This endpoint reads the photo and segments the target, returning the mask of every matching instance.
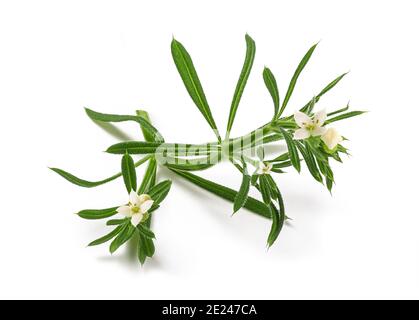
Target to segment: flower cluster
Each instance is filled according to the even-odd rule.
[[[299,127],[294,134],[294,139],[298,140],[302,140],[306,139],[310,137],[315,137],[320,136],[322,140],[329,150],[334,150],[337,146],[343,139],[336,129],[332,128],[327,128],[323,126],[327,118],[327,114],[325,110],[323,110],[316,113],[311,117],[304,113],[300,111],[294,112],[294,118],[296,123]]]

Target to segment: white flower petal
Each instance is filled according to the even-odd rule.
[[[312,121],[310,117],[304,113],[299,111],[298,111],[294,113],[294,118],[297,125],[301,128],[305,127],[310,124],[312,123]]]
[[[339,143],[343,141],[343,139],[340,135],[337,130],[333,128],[329,128],[326,132],[327,133],[323,134],[321,138],[322,140],[330,150],[333,150]]]
[[[311,134],[313,135],[311,136],[320,136],[325,134],[327,130],[327,128],[323,127],[316,127],[316,128],[312,130]]]
[[[326,110],[321,110],[314,115],[313,119],[313,123],[317,126],[321,127],[324,123],[327,117],[327,113]]]
[[[137,193],[133,190],[130,193],[129,197],[130,201],[130,203],[134,206],[140,206],[140,198]]]
[[[296,130],[294,134],[294,139],[299,140],[305,139],[309,137],[310,137],[310,133],[307,129],[303,128],[299,128],[301,129]]]
[[[122,206],[117,209],[117,211],[120,215],[121,214],[126,217],[131,217],[132,215],[131,208],[128,206]]]
[[[154,202],[153,200],[148,200],[144,202],[140,205],[140,208],[141,212],[146,213],[152,206]]]
[[[152,199],[151,198],[148,194],[141,194],[139,197],[139,205],[140,205],[145,202]]]
[[[143,217],[143,214],[141,213],[136,213],[138,214],[134,214],[131,218],[131,224],[135,227],[140,223]]]

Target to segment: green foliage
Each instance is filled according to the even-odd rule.
[[[135,115],[120,115],[100,113],[86,108],[87,115],[96,122],[121,123],[129,121],[139,124],[144,139],[132,141],[124,141],[111,145],[105,152],[122,157],[120,172],[100,181],[87,181],[59,168],[49,168],[71,183],[86,188],[101,186],[122,176],[126,191],[136,190],[139,195],[148,195],[154,202],[148,212],[141,212],[143,218],[139,224],[134,227],[130,217],[113,217],[124,203],[105,209],[90,209],[78,211],[77,215],[84,219],[92,220],[107,219],[106,225],[113,227],[112,231],[90,243],[91,247],[111,241],[109,251],[113,253],[130,240],[136,246],[140,264],[155,255],[155,234],[152,229],[152,220],[155,212],[159,210],[170,191],[172,184],[171,180],[159,181],[160,167],[166,167],[177,176],[232,203],[234,213],[243,208],[269,220],[271,224],[266,246],[271,247],[278,238],[287,219],[284,202],[280,189],[270,173],[284,173],[283,169],[293,166],[299,173],[304,163],[313,178],[320,183],[324,183],[330,193],[336,180],[331,165],[333,161],[342,163],[342,157],[349,154],[348,149],[341,144],[335,145],[325,136],[311,136],[303,140],[296,140],[294,134],[298,127],[292,114],[283,116],[301,74],[311,57],[317,45],[312,46],[303,57],[292,76],[281,105],[277,80],[270,69],[265,67],[262,74],[265,85],[273,101],[274,114],[270,121],[247,134],[241,137],[230,139],[229,134],[235,120],[236,114],[254,62],[256,47],[254,40],[246,34],[246,53],[242,69],[233,96],[227,122],[226,140],[222,141],[196,70],[189,54],[181,43],[173,39],[171,49],[174,62],[187,91],[200,112],[216,135],[218,141],[201,144],[166,143],[159,131],[152,125],[147,112],[143,110],[137,110]],[[224,160],[228,159],[240,173],[241,183],[238,191],[191,173],[207,169]],[[343,79],[347,73],[344,73],[333,80],[303,106],[299,110],[312,117],[317,102]],[[363,114],[363,111],[350,111],[348,106],[327,113],[326,125]],[[280,144],[287,149],[265,161],[265,146],[272,143]],[[148,165],[140,182],[137,177],[136,168],[148,161]],[[253,187],[258,196],[262,201],[250,196]],[[132,156],[144,154],[143,158],[135,162]],[[131,216],[138,210],[130,202]],[[160,157],[165,157],[166,162],[160,161]],[[344,145],[347,139],[340,139]],[[312,135],[312,131],[308,131],[307,136]],[[269,157],[268,147],[266,153]]]
[[[182,44],[173,38],[171,46],[172,56],[178,71],[189,94],[192,99],[212,129],[217,133],[217,137],[220,142],[221,139],[218,133],[218,130],[214,120],[208,103],[205,95],[200,81],[191,58],[189,54]]]
[[[241,98],[249,76],[252,68],[256,50],[256,46],[254,41],[247,33],[245,37],[247,49],[246,50],[246,54],[243,67],[236,87],[230,109],[230,112],[227,125],[227,138],[231,130],[235,117]]]

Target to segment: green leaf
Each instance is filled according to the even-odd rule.
[[[127,153],[132,154],[148,154],[155,153],[158,148],[164,144],[157,142],[132,141],[126,141],[128,142],[123,142],[115,144],[109,147],[106,151],[107,152],[113,154],[123,154]]]
[[[278,117],[280,117],[287,105],[290,99],[293,92],[299,76],[308,62],[317,45],[318,44],[314,44],[308,51],[302,59],[299,64],[291,80],[286,94],[282,105],[281,109],[278,114]]]
[[[93,220],[95,220],[107,218],[113,216],[117,213],[117,208],[119,207],[111,207],[113,208],[101,209],[89,209],[83,210],[77,213],[78,216],[84,219]]]
[[[172,180],[165,180],[161,182],[150,188],[148,192],[149,196],[153,199],[154,203],[153,206],[159,205],[165,198],[169,192],[172,184]]]
[[[304,142],[306,149],[310,151],[315,157],[318,162],[322,162],[327,163],[328,161],[327,154],[324,153],[322,149],[324,149],[319,145],[323,142],[319,139],[312,139],[313,137],[309,138],[311,139],[306,139]]]
[[[85,108],[86,113],[92,120],[106,122],[115,122],[134,121],[140,124],[141,128],[146,131],[148,135],[153,137],[155,141],[163,142],[164,140],[162,136],[155,127],[150,124],[151,123],[142,117],[131,115],[119,115],[99,113],[87,108]]]
[[[58,174],[68,181],[76,185],[87,188],[91,188],[94,187],[99,186],[112,181],[122,176],[121,172],[114,175],[108,178],[98,181],[89,181],[81,179],[63,170],[56,168],[50,168],[50,169]],[[145,157],[141,159],[134,164],[136,168],[150,159],[150,156],[145,156]]]
[[[154,233],[146,226],[143,224],[139,224],[137,227],[137,228],[141,234],[147,238],[152,239],[156,238],[155,237]]]
[[[167,161],[165,164],[166,167],[186,171],[199,171],[207,169],[213,166],[219,162],[221,157],[220,157],[218,152],[202,158],[191,159],[175,157],[166,156],[165,160]]]
[[[352,117],[358,116],[363,114],[367,112],[363,111],[351,111],[332,118],[325,121],[325,124],[330,124],[330,123],[338,121]]]
[[[58,174],[68,181],[76,185],[87,188],[90,188],[98,186],[114,180],[118,178],[123,174],[120,173],[116,174],[110,177],[103,180],[97,181],[89,181],[81,179],[61,169],[57,168],[50,168],[50,169]]]
[[[280,162],[285,161],[291,158],[290,157],[290,156],[288,152],[286,152],[272,160],[271,160],[267,162]]]
[[[219,135],[217,127],[214,120],[204,92],[192,60],[189,54],[182,44],[173,38],[171,45],[171,50],[174,62],[186,88],[190,96],[210,126],[216,134],[218,140],[221,141],[221,137]]]
[[[170,169],[178,175],[184,178],[190,182],[218,196],[234,203],[235,198],[237,194],[237,191],[221,185],[188,172]],[[249,196],[244,206],[246,208],[252,212],[257,214],[266,218],[270,218],[271,214],[269,208],[263,203]]]
[[[150,161],[145,173],[141,184],[137,192],[139,194],[143,194],[148,190],[154,185],[153,181],[155,178],[155,174],[157,166],[156,160],[153,157]]]
[[[199,151],[206,154],[209,154],[220,151],[220,148],[216,145],[207,144],[203,145],[186,144],[170,143],[150,142],[146,141],[127,141],[115,144],[109,147],[106,152],[113,154],[151,154],[156,153],[163,154],[167,153],[174,154],[178,154],[178,153],[183,155],[194,150]]]
[[[128,221],[130,219],[124,218],[120,219],[116,219],[108,220],[106,223],[107,227],[108,226],[120,225]]]
[[[248,198],[248,194],[250,189],[251,177],[248,173],[246,168],[246,164],[243,160],[242,162],[243,168],[243,172],[242,182],[239,190],[235,197],[234,202],[233,210],[233,214],[235,213],[242,208],[245,204]]]
[[[310,150],[304,146],[304,144],[297,142],[296,144],[304,159],[309,170],[309,171],[314,178],[316,180],[322,184],[323,180],[318,168],[314,157]]]
[[[276,80],[273,74],[269,68],[265,67],[263,71],[263,76],[264,82],[272,98],[274,105],[274,115],[273,119],[276,119],[278,115],[280,105],[280,101],[279,92]]]
[[[266,175],[260,175],[259,181],[260,183],[260,192],[262,196],[263,200],[264,203],[268,205],[271,203],[271,190]]]
[[[333,183],[334,179],[334,175],[332,170],[328,162],[318,162],[318,164],[320,171],[326,179],[327,181],[328,179],[331,180]]]
[[[124,224],[122,229],[118,235],[112,242],[109,249],[111,254],[115,252],[125,243],[132,237],[136,229],[131,223]]]
[[[259,179],[259,175],[257,174],[253,174],[251,177],[251,185],[255,186],[257,183]]]
[[[144,119],[151,124],[150,118],[148,112],[144,110],[136,110],[136,115]],[[141,128],[145,141],[156,141],[155,137],[142,127]]]
[[[286,172],[281,169],[276,167],[272,167],[271,171],[276,173],[280,173],[281,174]]]
[[[291,161],[285,161],[281,162],[275,163],[273,165],[273,168],[278,169],[285,168],[291,166],[292,166],[292,165]]]
[[[331,82],[325,87],[323,88],[319,94],[315,96],[315,103],[317,103],[324,94],[325,94],[333,88],[341,81],[343,77],[347,75],[349,73],[345,73],[339,76]],[[310,108],[312,104],[312,100],[309,100],[304,107],[300,109],[300,111],[308,114],[313,110],[311,109],[310,111]]]
[[[349,108],[349,103],[346,107],[336,110],[327,114],[328,117],[347,111]]]
[[[233,98],[231,105],[230,110],[227,126],[227,139],[231,130],[240,101],[245,87],[252,68],[256,50],[255,42],[247,33],[245,37],[246,43],[246,54],[244,62],[236,88],[234,93]]]
[[[299,172],[301,171],[301,166],[298,151],[294,142],[294,141],[289,133],[285,130],[281,128],[279,128],[280,131],[282,135],[283,135],[287,145],[288,151],[290,158],[290,160],[295,169]]]
[[[331,194],[332,191],[332,187],[333,188],[334,181],[328,177],[326,177],[326,184],[327,188]]]
[[[127,152],[122,158],[121,164],[121,168],[124,181],[126,187],[129,194],[132,190],[137,190],[137,182],[136,171],[133,159],[132,158]]]
[[[283,201],[282,195],[278,192],[278,196],[279,212],[278,209],[272,203],[270,207],[272,214],[272,224],[270,232],[267,240],[268,248],[271,247],[278,237],[283,227],[284,223],[286,219],[285,211],[285,207]]]
[[[94,246],[99,245],[105,243],[109,241],[115,237],[122,231],[125,226],[126,225],[118,225],[115,229],[106,235],[96,240],[91,242],[88,246]]]
[[[265,176],[268,183],[268,184],[270,191],[271,198],[274,200],[277,200],[278,198],[279,189],[271,175],[267,174]]]
[[[147,257],[151,257],[150,258],[154,255],[155,251],[155,247],[153,242],[152,239],[147,239],[144,235],[140,234],[139,238],[138,247],[138,257],[139,259],[141,264],[145,264],[144,263]]]

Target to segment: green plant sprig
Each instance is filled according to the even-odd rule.
[[[270,121],[247,134],[239,137],[231,138],[230,134],[241,99],[253,66],[256,49],[255,41],[246,33],[246,53],[243,65],[233,96],[224,141],[221,137],[190,54],[180,42],[173,38],[171,48],[173,60],[188,93],[216,136],[217,140],[202,144],[168,143],[152,124],[146,111],[138,110],[135,115],[104,114],[86,108],[87,115],[94,121],[114,123],[130,121],[136,122],[140,126],[144,140],[120,142],[109,147],[105,152],[122,155],[120,172],[99,181],[90,181],[82,179],[61,169],[50,168],[55,172],[73,184],[88,188],[96,187],[122,177],[129,196],[129,202],[125,205],[102,209],[93,209],[83,210],[77,213],[82,218],[90,220],[107,219],[106,225],[115,227],[112,231],[89,244],[91,247],[111,241],[109,249],[112,254],[128,241],[137,241],[138,259],[142,264],[155,253],[154,241],[155,235],[151,228],[151,219],[171,189],[171,180],[157,182],[157,175],[159,166],[167,167],[178,176],[193,184],[233,203],[232,214],[237,213],[242,207],[272,221],[267,240],[268,247],[272,246],[277,239],[288,217],[285,212],[284,200],[277,183],[272,175],[285,173],[284,169],[292,167],[299,173],[304,163],[314,180],[326,185],[327,189],[331,192],[335,181],[333,171],[330,165],[331,159],[342,163],[341,154],[348,154],[348,150],[341,144],[345,139],[332,128],[325,128],[326,125],[363,114],[363,111],[349,111],[349,105],[327,113],[314,111],[317,102],[343,79],[347,73],[342,74],[329,83],[293,115],[283,116],[284,111],[289,104],[300,75],[309,61],[317,46],[313,45],[305,54],[294,73],[281,104],[279,89],[273,72],[266,66],[262,72],[263,80],[272,99],[274,112]],[[243,179],[237,191],[191,173],[209,168],[226,159],[240,172]],[[287,146],[287,151],[271,159],[265,159],[264,145],[281,141]],[[136,168],[146,163],[148,165],[142,180],[138,186]],[[248,195],[253,187],[261,195],[261,201]],[[132,155],[145,155],[135,163]],[[118,213],[126,216],[123,218],[112,218]]]

